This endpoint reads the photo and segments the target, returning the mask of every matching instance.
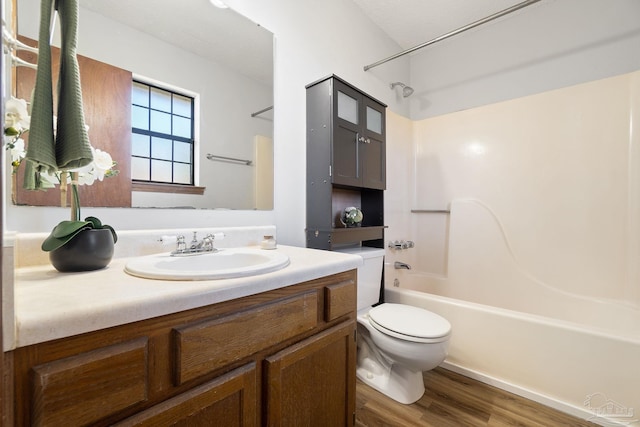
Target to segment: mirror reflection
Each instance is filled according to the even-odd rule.
[[[273,34],[230,9],[215,8],[208,0],[189,0],[178,4],[169,0],[81,0],[78,54],[98,63],[129,73],[130,85],[123,93],[122,87],[81,69],[86,118],[92,145],[109,151],[128,184],[134,178],[130,200],[132,207],[171,207],[249,209],[273,209]],[[37,41],[40,2],[36,0],[17,0],[18,34]],[[90,206],[114,206],[96,189],[96,200]],[[20,66],[14,89],[19,85],[21,76],[35,71]],[[99,90],[85,89],[85,81],[93,79]],[[102,187],[116,187],[119,192],[124,187],[105,180]],[[25,98],[31,89],[22,87],[17,96]],[[58,45],[60,38],[56,25],[52,44]],[[157,116],[169,117],[168,125],[156,121]],[[119,126],[128,130],[125,135],[113,131]],[[146,108],[147,119],[140,120],[140,112]],[[146,90],[149,95],[144,102],[140,95]],[[106,75],[118,74],[107,69]],[[172,117],[171,105],[177,106]]]

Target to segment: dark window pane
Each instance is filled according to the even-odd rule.
[[[173,135],[186,138],[191,138],[191,120],[187,118],[177,116],[173,116]]]
[[[165,182],[172,183],[172,163],[168,161],[152,160],[151,163],[152,170],[151,173],[151,181]]]
[[[188,143],[178,142],[180,141],[174,141],[174,161],[178,162],[191,163],[191,149],[192,145]]]
[[[143,130],[149,130],[149,109],[137,106],[132,106],[132,127]]]
[[[193,117],[194,99],[186,95],[139,82],[133,82],[132,93],[132,170],[131,175],[133,179],[141,181],[176,183],[193,185],[193,161],[194,143],[193,130],[194,126]]]
[[[172,141],[167,139],[159,138],[155,137],[151,139],[152,143],[152,153],[151,158],[157,159],[172,160]]]
[[[178,163],[174,163],[174,182],[179,183],[186,184],[190,184],[191,176],[191,165],[189,164]]]
[[[166,113],[157,111],[151,110],[150,115],[151,124],[150,125],[150,129],[152,132],[168,134],[169,136],[171,133],[171,114]]]
[[[149,106],[149,87],[146,85],[137,82],[133,82],[132,91],[132,104],[147,107]]]
[[[139,180],[150,181],[150,161],[148,158],[144,158],[132,157],[131,168],[131,179],[135,180]]]
[[[193,99],[189,97],[174,94],[173,99],[173,114],[181,116],[188,118],[191,118],[192,112]]]
[[[172,102],[171,97],[171,93],[157,88],[151,88],[150,95],[151,93],[150,100],[151,102],[150,107],[155,110],[165,111],[163,112],[171,113],[171,108]]]
[[[132,155],[135,156],[146,157],[150,157],[150,136],[134,133],[132,135]]]

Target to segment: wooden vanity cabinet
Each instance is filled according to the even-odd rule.
[[[13,389],[13,410],[8,419],[12,425],[57,426],[162,426],[166,425],[189,426],[289,426],[312,425],[353,426],[355,417],[355,361],[356,271],[352,270],[260,294],[94,332],[19,348],[7,354]]]

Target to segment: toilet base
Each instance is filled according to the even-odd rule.
[[[369,355],[363,357],[359,357],[356,375],[362,382],[402,404],[410,404],[415,402],[423,396],[425,390],[423,376],[421,371],[416,372],[399,365],[395,364],[385,366],[373,357]]]

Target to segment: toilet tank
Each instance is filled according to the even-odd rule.
[[[343,252],[358,255],[363,258],[364,264],[357,269],[358,280],[357,295],[357,307],[358,311],[364,308],[371,306],[379,301],[385,250],[380,248],[360,247],[337,250]]]

